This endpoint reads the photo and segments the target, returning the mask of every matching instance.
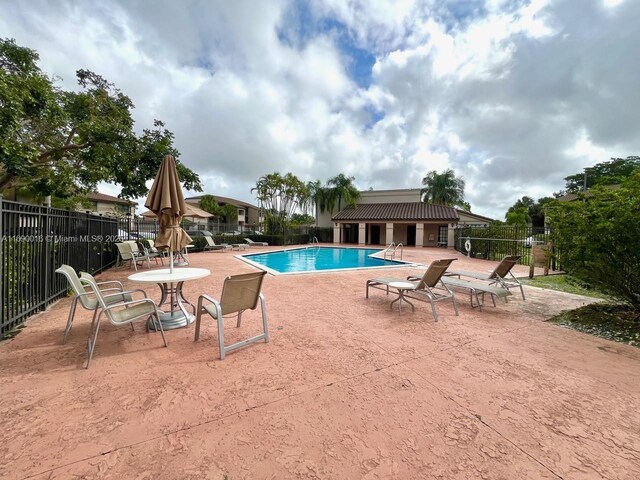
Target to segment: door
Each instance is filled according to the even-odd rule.
[[[415,246],[416,242],[416,225],[408,225],[407,228],[407,241],[406,245],[409,246]]]
[[[371,244],[378,245],[380,244],[380,225],[371,225],[370,230],[370,236],[371,234],[370,242]]]

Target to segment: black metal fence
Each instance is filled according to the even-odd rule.
[[[521,255],[520,264],[530,265],[531,259],[532,247],[538,245],[546,245],[551,244],[551,270],[560,270],[559,259],[559,253],[553,245],[553,239],[552,230],[548,227],[543,228],[518,226],[463,226],[455,229],[454,236],[454,248],[463,254],[475,258],[480,258],[497,261],[508,255]]]
[[[115,263],[116,256],[113,245],[117,238],[117,223],[116,219],[63,209],[59,209],[4,200],[0,194],[0,337],[23,322],[27,317],[40,310],[68,292],[67,279],[54,272],[61,264],[69,264],[77,270],[83,270],[93,273],[98,272]]]

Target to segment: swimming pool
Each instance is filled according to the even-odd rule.
[[[408,262],[386,260],[379,258],[371,257],[371,255],[382,251],[381,249],[367,248],[321,247],[315,246],[263,253],[238,255],[238,257],[259,268],[275,274],[284,274],[310,272],[344,270],[367,268],[375,268],[399,266],[406,266]]]

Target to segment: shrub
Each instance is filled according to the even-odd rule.
[[[562,252],[562,266],[568,273],[608,294],[628,302],[636,311],[640,311],[640,224],[637,217],[640,207],[640,171],[633,175],[618,190],[602,187],[594,187],[590,192],[590,196],[582,201],[566,202],[556,202],[549,206],[547,217],[553,226],[557,245]]]

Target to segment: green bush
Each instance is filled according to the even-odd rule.
[[[556,202],[548,207],[547,217],[553,226],[556,244],[562,253],[562,266],[568,273],[610,295],[628,302],[636,311],[640,311],[640,223],[637,218],[640,207],[640,171],[627,180],[619,190],[602,187],[594,187],[590,192],[590,196],[581,201],[567,202]]]

